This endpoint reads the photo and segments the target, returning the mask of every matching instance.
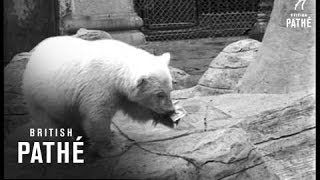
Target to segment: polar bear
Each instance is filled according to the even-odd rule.
[[[136,110],[130,110],[130,107],[142,107],[158,114],[169,115],[175,111],[170,96],[170,92],[172,89],[172,78],[169,71],[168,65],[170,61],[170,53],[165,53],[159,56],[156,56],[145,51],[119,41],[110,39],[92,41],[88,41],[68,36],[59,36],[46,39],[39,43],[35,48],[26,67],[23,77],[23,84],[22,89],[33,121],[43,127],[58,128],[67,127],[77,131],[89,139],[91,149],[97,152],[106,145],[110,144],[110,124],[112,118],[118,110],[122,110],[130,115],[135,116]]]

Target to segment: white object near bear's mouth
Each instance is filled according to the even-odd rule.
[[[179,102],[174,102],[175,110],[175,112],[169,117],[171,118],[173,122],[177,124],[179,120],[187,114],[187,113],[184,109],[184,108],[176,104]]]

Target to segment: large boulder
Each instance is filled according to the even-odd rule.
[[[245,39],[230,44],[223,49],[221,53],[216,57],[212,61],[208,69],[201,78],[198,83],[200,85],[214,89],[223,93],[226,91],[234,89],[239,80],[243,75],[246,69],[251,62],[255,60],[258,49],[261,43],[255,40],[251,39]]]
[[[243,93],[286,93],[309,89],[314,89],[315,85],[315,17],[315,0],[310,0],[303,2],[304,6],[302,10],[302,4],[297,1],[289,1],[275,0],[273,9],[269,23],[260,48],[257,57],[256,61],[252,62],[238,85],[239,91]],[[295,8],[296,3],[298,5],[296,9]],[[307,22],[309,18],[310,24]],[[305,22],[303,27],[302,22]]]
[[[81,28],[76,32],[77,33],[71,36],[79,38],[86,40],[89,40],[94,41],[92,40],[107,39],[113,39],[111,35],[108,33],[104,31],[100,30],[90,30],[83,28]]]
[[[175,91],[173,93],[173,99],[183,99],[198,96],[203,96],[223,94],[236,92],[236,86],[246,71],[247,68],[251,62],[255,61],[258,50],[261,44],[261,42],[251,39],[244,39],[232,43],[227,46],[214,58],[210,64],[208,69],[202,76],[199,80],[196,86],[186,89]]]

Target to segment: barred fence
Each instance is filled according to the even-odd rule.
[[[143,19],[144,23],[142,30],[148,41],[153,41],[179,39],[183,39],[202,38],[218,36],[232,36],[243,35],[251,29],[257,20],[257,14],[259,11],[259,0],[134,0],[135,8],[139,16]]]

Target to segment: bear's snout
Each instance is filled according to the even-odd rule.
[[[175,113],[175,109],[173,108],[171,109],[166,111],[165,114],[165,115],[170,116]]]
[[[175,112],[175,110],[170,110],[172,111],[168,111],[167,114],[168,115],[170,116],[174,114]]]

